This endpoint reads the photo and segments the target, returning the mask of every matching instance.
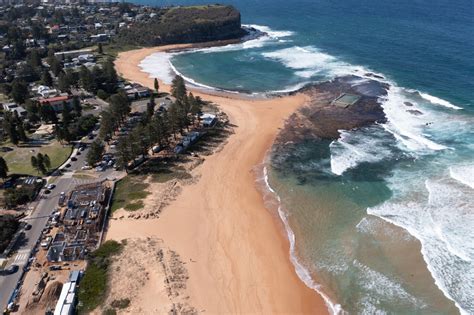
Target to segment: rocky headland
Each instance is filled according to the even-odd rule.
[[[137,23],[131,27],[120,31],[117,37],[117,41],[126,45],[147,46],[155,46],[180,43],[200,43],[235,39],[236,41],[249,33],[241,26],[241,16],[239,11],[232,6],[215,4],[214,5],[189,6],[165,8],[161,9],[158,14],[148,21]]]

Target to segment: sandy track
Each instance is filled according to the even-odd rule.
[[[235,132],[222,150],[206,158],[205,162],[196,170],[201,176],[197,183],[184,187],[178,198],[165,208],[159,219],[145,220],[113,220],[106,238],[119,240],[132,237],[159,237],[168,246],[177,252],[187,264],[190,278],[187,285],[191,303],[197,310],[215,314],[230,313],[307,313],[318,314],[327,313],[327,309],[321,297],[314,291],[308,288],[299,280],[289,259],[288,241],[274,215],[265,208],[262,197],[256,187],[253,168],[261,162],[287,117],[306,101],[303,95],[263,100],[244,100],[231,96],[216,96],[208,95],[195,91],[204,99],[214,101],[228,114],[231,122],[236,125]],[[153,80],[139,69],[138,64],[143,58],[156,51],[188,47],[187,44],[131,51],[120,54],[116,62],[117,71],[129,80],[153,87]],[[160,90],[167,91],[169,87],[160,82]],[[142,303],[157,303],[152,298]]]

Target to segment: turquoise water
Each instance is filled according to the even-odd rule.
[[[317,283],[333,304],[350,313],[441,314],[474,313],[474,13],[474,2],[466,0],[452,1],[391,1],[369,0],[322,1],[242,0],[224,2],[233,4],[242,12],[243,22],[268,33],[267,36],[241,44],[174,55],[171,59],[173,66],[188,79],[206,86],[248,93],[293,90],[307,83],[325,80],[341,75],[354,74],[362,76],[369,71],[382,75],[391,86],[386,98],[380,100],[389,121],[385,124],[344,132],[337,141],[325,142],[309,139],[286,150],[273,152],[269,168],[269,183],[281,198],[281,205],[296,240],[293,255],[309,274],[299,273],[309,286]],[[158,64],[151,57],[144,65],[145,70],[160,76],[166,75],[166,63]],[[205,1],[146,1],[147,4],[178,4],[205,3]],[[417,116],[407,111],[406,101],[414,105],[409,108],[423,113]]]

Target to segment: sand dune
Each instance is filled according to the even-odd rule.
[[[205,162],[194,171],[201,175],[197,183],[183,187],[181,194],[164,210],[159,219],[143,220],[124,219],[112,221],[106,238],[119,240],[127,238],[160,237],[168,247],[176,251],[186,263],[189,274],[187,292],[190,296],[190,304],[200,311],[213,314],[234,313],[289,313],[293,314],[302,313],[323,314],[328,312],[323,300],[316,292],[306,287],[297,276],[289,258],[288,242],[276,216],[266,209],[255,183],[254,167],[262,162],[285,119],[305,102],[305,96],[301,95],[264,100],[239,99],[235,96],[214,96],[195,91],[196,95],[219,104],[236,126],[235,131],[222,150],[206,158]],[[153,80],[140,70],[138,65],[143,58],[156,51],[189,47],[188,44],[136,50],[121,53],[116,62],[117,71],[130,80],[153,88]],[[141,299],[142,303],[158,303],[147,293],[148,300]],[[160,82],[161,91],[168,91],[169,87]]]

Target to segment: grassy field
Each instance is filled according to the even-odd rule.
[[[126,210],[133,211],[140,209],[143,205],[142,199],[146,198],[150,193],[150,192],[144,190],[150,185],[144,182],[146,178],[145,176],[129,175],[120,180],[116,185],[115,190],[112,200],[111,210],[115,211],[121,208],[125,208]]]
[[[55,140],[49,144],[36,147],[16,147],[4,142],[1,146],[8,146],[15,149],[12,151],[0,154],[6,161],[9,168],[9,174],[21,174],[38,175],[38,173],[31,165],[31,156],[36,155],[40,153],[48,155],[51,161],[51,165],[52,169],[56,168],[65,162],[71,153],[73,147],[69,146],[64,146]]]

